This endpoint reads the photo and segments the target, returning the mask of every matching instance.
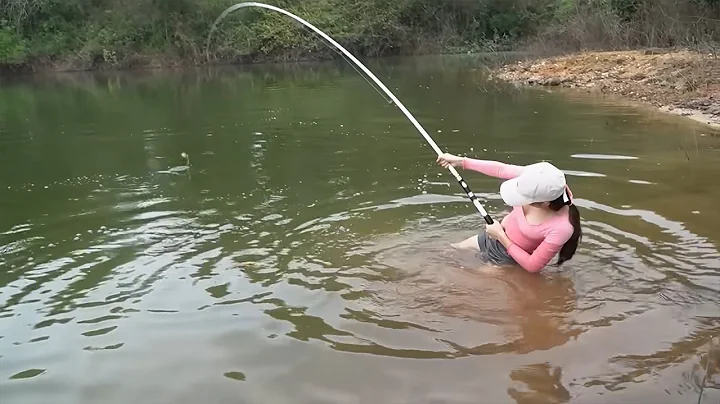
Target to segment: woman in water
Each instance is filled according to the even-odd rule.
[[[572,194],[566,184],[564,173],[546,161],[525,166],[519,166],[493,161],[465,158],[446,153],[438,157],[437,162],[444,167],[451,165],[507,180],[500,185],[500,194],[505,203],[512,207],[512,211],[503,220],[487,226],[485,231],[456,245],[457,248],[477,250],[486,254],[491,263],[498,265],[509,265],[518,264],[529,272],[536,273],[545,267],[555,255],[559,254],[557,266],[572,258],[578,246],[581,236],[580,216],[577,208],[572,201]]]

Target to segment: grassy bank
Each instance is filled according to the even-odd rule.
[[[209,57],[204,54],[205,42],[212,23],[229,6],[237,2],[232,0],[4,0],[0,22],[0,64],[51,66],[59,68],[82,68],[127,67],[147,65],[219,63],[274,60],[297,60],[333,57],[335,53],[316,36],[287,17],[266,10],[248,9],[233,13],[223,22],[214,36]],[[310,21],[357,55],[370,56],[417,53],[462,52],[508,48],[515,40],[536,29],[543,2],[525,5],[521,11],[515,7],[521,2],[501,0],[472,1],[398,0],[272,0],[267,3],[284,8]]]
[[[624,49],[648,46],[658,47],[679,46],[714,48],[720,40],[720,1],[716,0],[272,0],[267,3],[287,9],[315,24],[357,55],[364,56],[515,50],[526,48],[551,51],[572,51],[582,49]],[[334,57],[335,53],[316,36],[284,16],[262,10],[253,9],[237,12],[224,21],[214,37],[209,54],[205,54],[205,42],[212,23],[234,0],[3,0],[0,4],[0,67],[47,67],[60,70],[118,68],[167,65],[315,59]]]

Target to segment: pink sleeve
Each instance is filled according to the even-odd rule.
[[[550,261],[561,249],[567,240],[571,237],[572,233],[562,232],[553,232],[547,236],[539,246],[530,255],[516,244],[512,243],[507,250],[509,255],[520,265],[529,272],[534,273],[538,272],[546,266]]]
[[[524,167],[515,165],[507,164],[496,161],[472,159],[470,158],[464,158],[462,168],[468,170],[476,171],[486,175],[504,179],[511,179],[519,176],[522,172]]]

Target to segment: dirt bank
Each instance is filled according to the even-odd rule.
[[[532,61],[523,61],[498,68],[493,74],[497,78],[525,85],[562,86],[616,94],[657,107],[664,111],[686,116],[720,129],[720,55],[704,54],[685,50],[681,51],[654,50],[650,51],[590,52]]]

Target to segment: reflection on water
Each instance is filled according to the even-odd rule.
[[[508,395],[514,399],[518,404],[533,403],[562,403],[569,402],[571,397],[570,392],[562,385],[562,369],[556,367],[552,367],[546,363],[532,364],[510,372],[510,378],[515,382],[513,387],[508,388]]]
[[[525,353],[537,350],[544,350],[561,345],[580,332],[567,322],[567,317],[575,308],[576,296],[572,280],[566,274],[554,273],[547,276],[537,276],[510,268],[494,268],[482,264],[470,253],[459,253],[447,247],[447,240],[441,240],[442,228],[416,226],[414,234],[433,235],[437,240],[424,240],[408,235],[398,236],[397,240],[380,240],[372,247],[382,249],[377,256],[377,261],[394,269],[395,277],[392,283],[380,282],[367,288],[374,296],[376,309],[399,319],[408,316],[419,327],[439,333],[445,323],[449,329],[473,327],[461,332],[450,332],[444,337],[437,337],[436,354],[443,350],[443,357],[457,357],[503,353]],[[484,335],[480,345],[473,335]],[[405,245],[410,239],[413,246]]]
[[[549,159],[566,171],[583,216],[584,238],[577,256],[561,268],[550,266],[540,275],[484,265],[473,255],[448,248],[484,226],[447,174],[435,165],[432,151],[394,107],[385,105],[356,73],[342,64],[274,66],[162,74],[67,76],[14,81],[1,92],[0,112],[5,123],[0,143],[0,403],[193,402],[326,402],[561,403],[696,402],[703,385],[703,404],[720,399],[720,341],[713,351],[712,338],[720,334],[720,216],[714,214],[720,191],[711,185],[718,159],[716,136],[700,137],[692,161],[678,148],[678,141],[696,130],[671,120],[652,120],[633,110],[541,91],[515,89],[487,81],[471,59],[424,58],[377,62],[372,66],[447,151],[524,164]],[[504,214],[496,179],[463,173],[496,218]],[[191,155],[190,175],[167,175],[161,171],[182,164],[181,151]]]
[[[620,160],[632,160],[637,159],[637,157],[631,156],[616,155],[596,154],[575,154],[570,157],[585,159],[597,159]]]

